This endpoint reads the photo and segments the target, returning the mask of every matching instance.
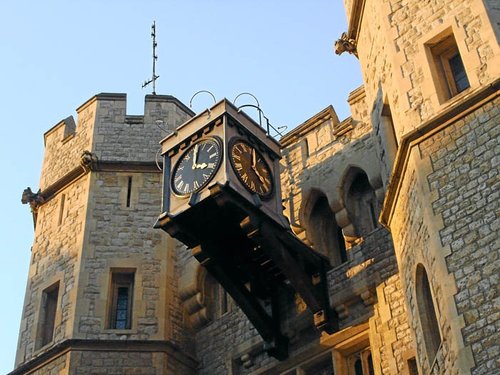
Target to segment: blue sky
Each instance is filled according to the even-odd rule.
[[[127,93],[127,114],[142,114],[144,95],[151,91],[140,87],[151,76],[151,49],[150,26],[156,20],[158,46],[157,93],[173,95],[186,104],[197,90],[209,90],[219,99],[225,97],[232,101],[239,93],[249,92],[257,97],[265,114],[275,126],[287,125],[289,130],[332,103],[341,120],[350,114],[346,100],[349,93],[362,83],[357,59],[350,55],[335,56],[332,43],[347,29],[345,12],[341,0],[277,0],[273,1],[255,0],[157,0],[94,0],[5,1],[0,7],[0,45],[2,52],[0,61],[1,157],[4,170],[0,191],[4,209],[0,219],[0,263],[3,270],[0,274],[0,284],[3,306],[0,310],[0,374],[8,373],[13,367],[33,236],[32,218],[29,209],[20,202],[22,191],[27,187],[37,190],[43,154],[43,133],[65,117],[75,114],[75,108],[100,91]],[[200,111],[213,103],[209,96],[199,95],[193,102],[193,111]],[[237,104],[252,100],[242,97]]]

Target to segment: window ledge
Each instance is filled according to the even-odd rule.
[[[440,100],[439,110],[443,110],[447,108],[448,107],[455,105],[455,103],[460,101],[464,99],[467,95],[473,91],[474,91],[470,85],[468,88],[457,94],[449,98],[442,101],[442,103]]]
[[[105,329],[101,331],[103,332],[102,333],[108,334],[123,335],[131,335],[136,334],[138,333],[136,329]]]

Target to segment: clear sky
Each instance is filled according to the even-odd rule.
[[[350,116],[346,96],[362,83],[357,60],[351,55],[336,56],[333,51],[333,43],[347,27],[342,0],[133,0],[6,1],[0,5],[0,60],[1,158],[4,169],[0,191],[4,208],[1,216],[0,281],[2,307],[0,311],[0,375],[9,372],[13,366],[33,238],[33,225],[29,208],[20,202],[22,192],[27,186],[37,191],[43,154],[43,134],[59,121],[74,113],[77,107],[95,94],[102,92],[127,93],[127,114],[142,114],[144,95],[152,91],[140,87],[152,75],[150,25],[156,20],[158,49],[157,72],[160,76],[156,90],[158,94],[171,94],[188,105],[193,94],[199,90],[209,90],[219,99],[225,97],[232,101],[239,93],[249,92],[257,97],[264,112],[274,126],[287,125],[289,130],[333,103],[340,120]],[[193,110],[198,113],[213,102],[208,95],[198,95],[193,102]],[[238,104],[253,103],[248,96],[238,99]]]

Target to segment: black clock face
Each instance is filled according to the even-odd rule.
[[[215,174],[220,165],[222,157],[221,146],[217,139],[209,138],[200,141],[191,146],[179,159],[173,170],[171,186],[174,193],[181,196],[185,196],[197,191],[205,187]]]
[[[240,140],[233,143],[230,149],[230,160],[236,174],[242,183],[250,192],[258,194],[260,197],[265,199],[270,197],[273,191],[273,185],[271,169],[269,167],[261,153],[248,143]]]

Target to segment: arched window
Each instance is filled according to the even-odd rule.
[[[432,296],[430,285],[425,267],[422,264],[418,264],[416,272],[416,282],[415,286],[416,290],[416,299],[418,312],[421,324],[423,339],[430,366],[432,364],[441,343],[441,337]]]
[[[336,223],[335,216],[328,203],[328,199],[323,195],[319,195],[310,212],[307,228],[308,237],[312,244],[314,249],[326,256],[331,260],[333,265],[339,265],[347,260],[347,256],[344,238],[341,229]]]
[[[351,178],[352,178],[345,198],[345,204],[350,217],[358,235],[363,236],[368,234],[374,230],[377,226],[377,209],[376,196],[374,191],[368,180],[366,173],[362,170],[357,168],[352,171]]]

